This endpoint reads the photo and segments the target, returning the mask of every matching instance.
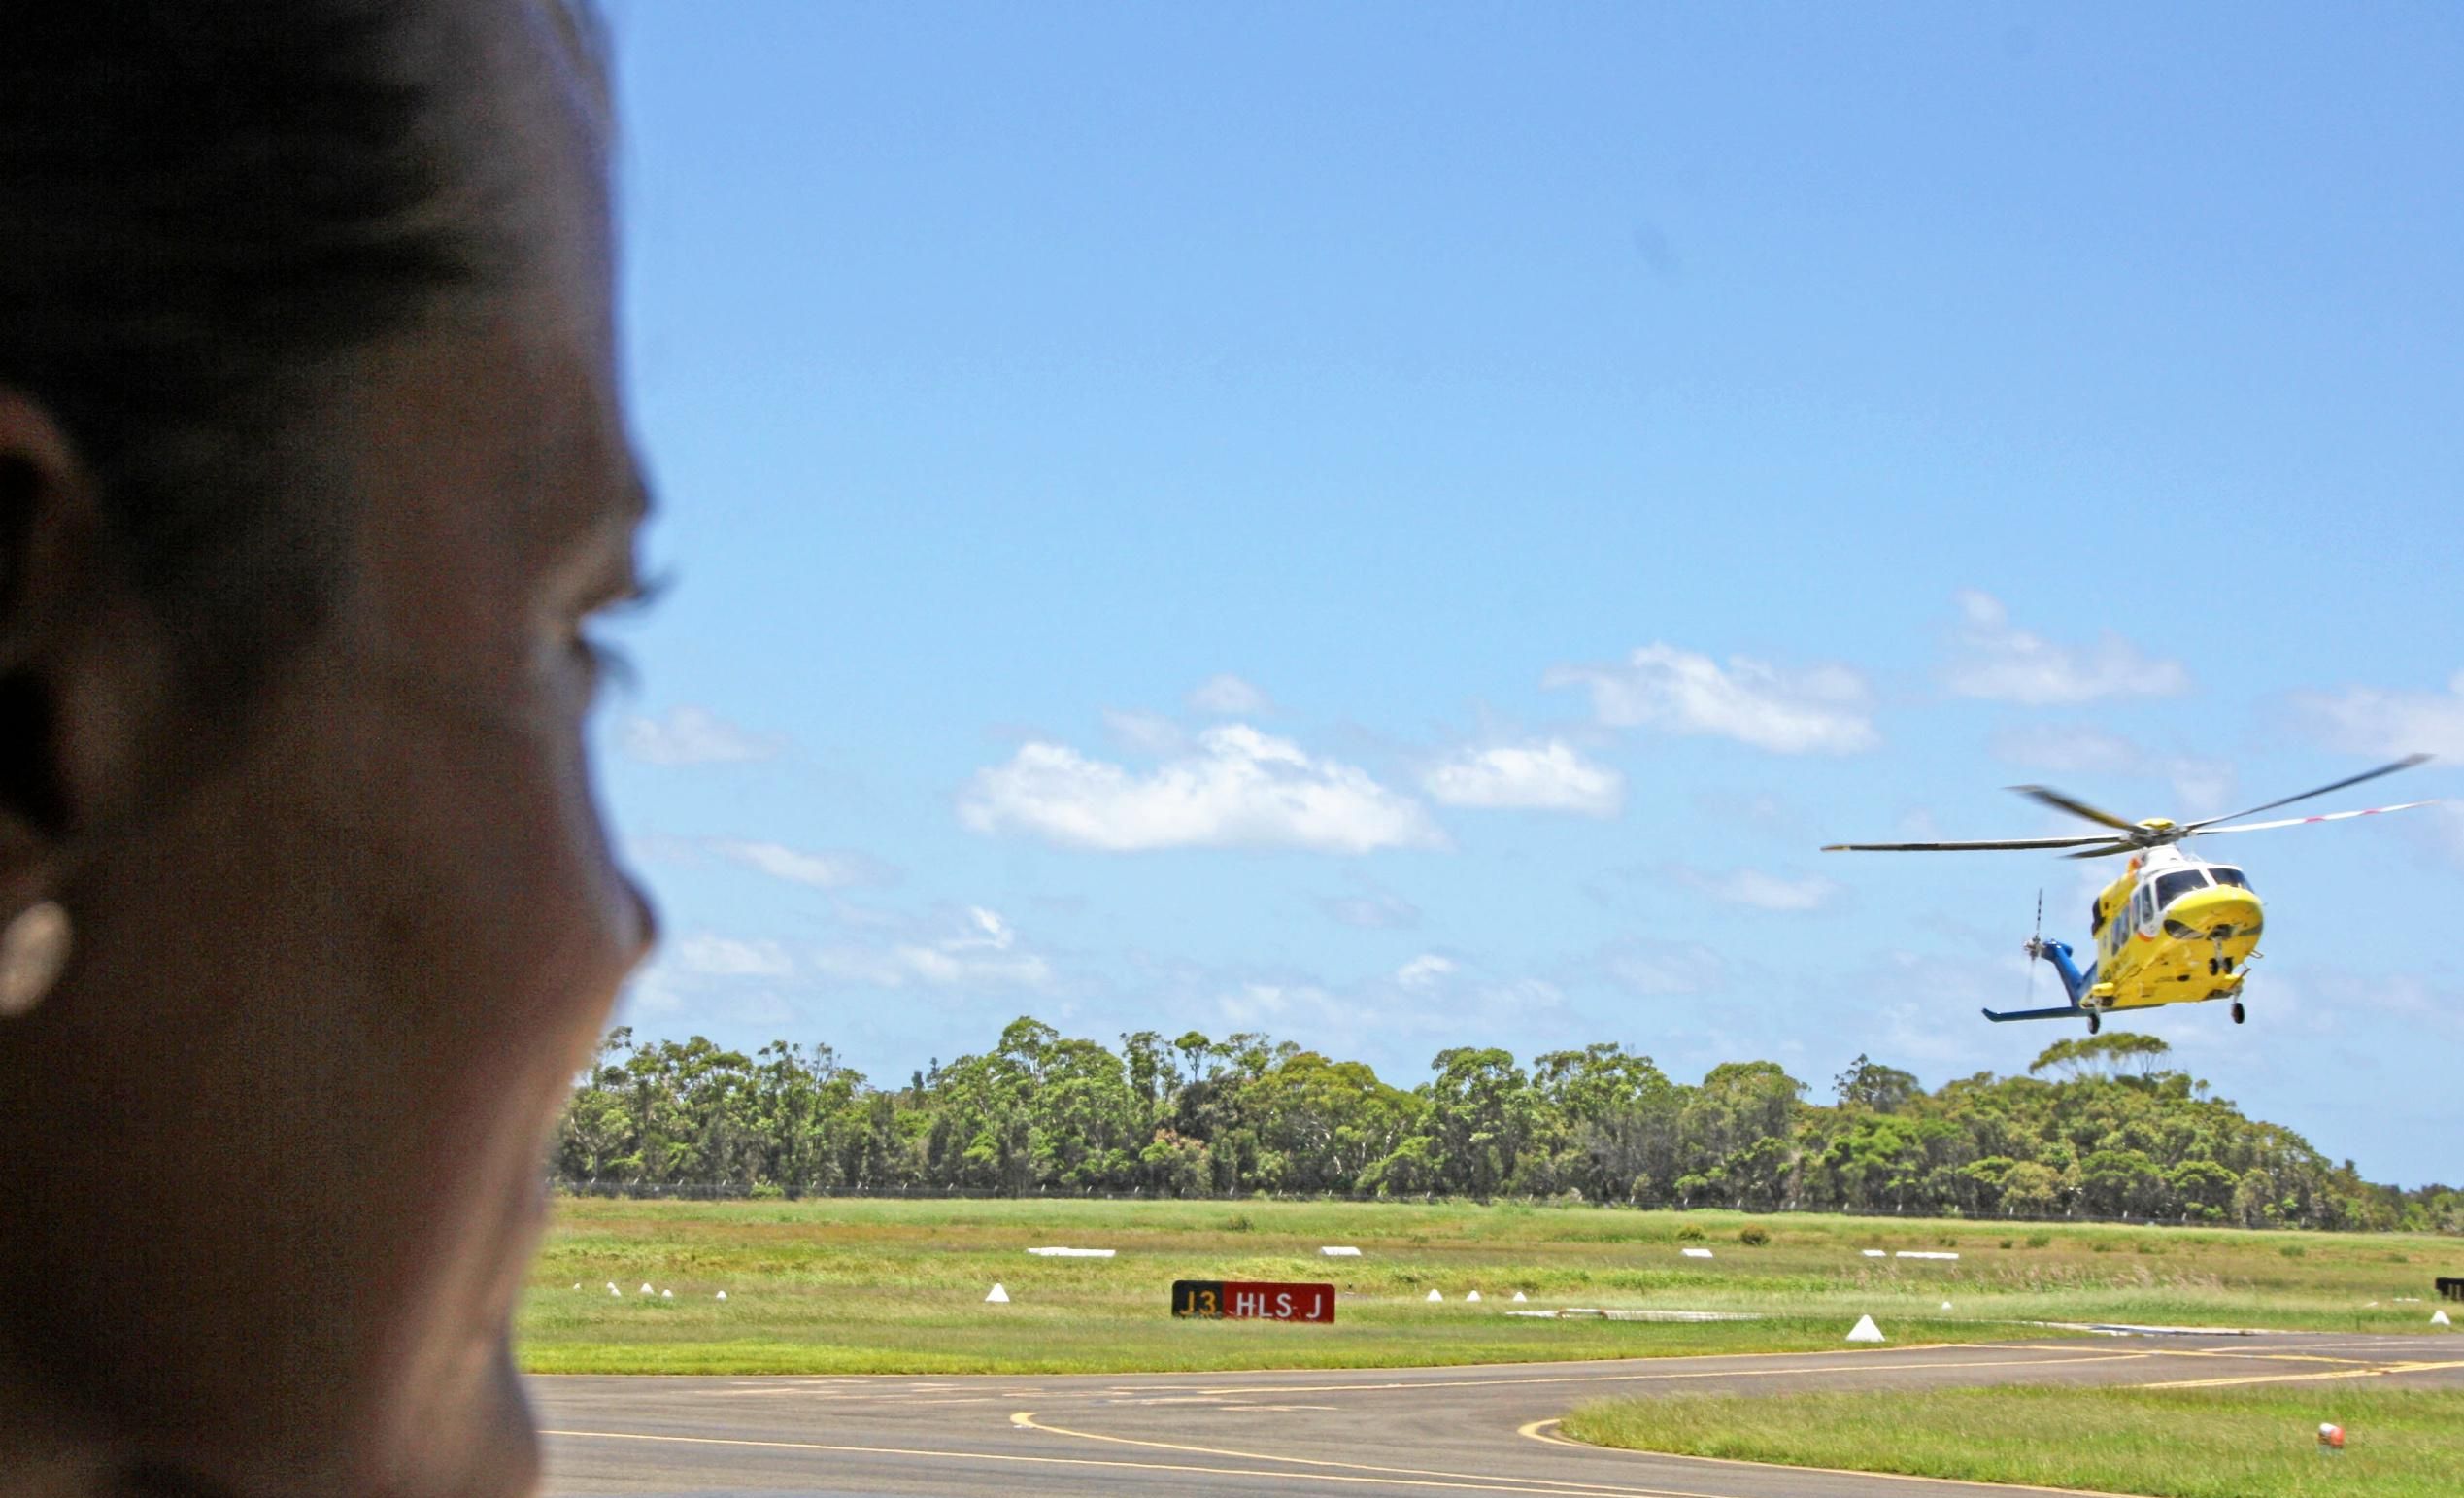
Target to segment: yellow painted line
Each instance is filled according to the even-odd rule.
[[[2144,1383],[2132,1387],[2159,1389],[2201,1388],[2384,1377],[2464,1368],[2464,1361],[2405,1363],[2314,1373],[2256,1376]]]
[[[1878,1479],[1934,1484],[1981,1492],[2055,1493],[2065,1498],[2135,1498],[2131,1495],[2110,1493],[2100,1490],[2051,1487],[1942,1478],[1923,1475],[1782,1463],[1768,1463],[1634,1448],[1600,1447],[1544,1433],[1548,1428],[1563,1424],[1560,1418],[1532,1421],[1519,1428],[1516,1434],[1544,1444],[1591,1451],[1645,1455],[1658,1459],[1779,1471],[1814,1473],[1863,1479]]]
[[[1287,1481],[1295,1475],[1287,1469],[1270,1470],[1172,1463],[825,1444],[821,1443],[596,1431],[542,1430],[543,1436],[726,1447],[918,1458],[989,1463],[1246,1477]],[[1432,1488],[1525,1495],[1529,1498],[1583,1498],[1587,1494],[1618,1498],[1717,1498],[1713,1495],[1676,1493],[1651,1488],[1572,1486],[1510,1479],[1459,1481],[1324,1474],[1318,1481],[1399,1487]]]
[[[2017,1359],[1884,1363],[1871,1361],[1877,1353],[1790,1353],[1772,1356],[1843,1358],[1848,1362],[1784,1367],[1696,1369],[1674,1372],[1635,1372],[1511,1379],[1400,1380],[1351,1384],[1290,1383],[1256,1386],[1222,1386],[1199,1390],[1209,1396],[1294,1393],[1419,1391],[1496,1386],[1532,1386],[1609,1382],[1655,1381],[1701,1379],[1772,1377],[1791,1374],[1982,1369],[2013,1367],[2065,1366],[2115,1361],[2142,1360],[2169,1354],[2164,1348],[2103,1353],[2062,1349],[2071,1355]],[[1902,1350],[1923,1350],[1966,1345],[1930,1345]],[[1638,1360],[1646,1363],[1698,1361],[1688,1358]]]
[[[2206,1349],[2184,1348],[2176,1350],[2176,1355],[2238,1361],[2330,1364],[2348,1367],[2380,1361],[2367,1358],[2344,1356],[2333,1356],[2317,1353],[2266,1353],[2226,1349]]]
[[[1436,1365],[1412,1365],[1406,1371],[1425,1373],[1508,1372],[1541,1367],[1647,1363],[1692,1363],[1784,1359],[1838,1358],[1869,1358],[1894,1352],[1942,1351],[1972,1349],[2020,1349],[2021,1345],[1964,1343],[1915,1343],[1882,1348],[1843,1347],[1839,1348],[1686,1354],[1682,1356]],[[1473,1386],[1552,1379],[1522,1379],[1399,1380],[1388,1383],[1346,1385],[1287,1384],[1263,1390],[1240,1386],[1215,1386],[1190,1381],[1210,1371],[1198,1371],[1178,1381],[1108,1386],[1107,1392],[1170,1391],[1174,1392],[1245,1393],[1314,1387],[1358,1391],[1404,1388]],[[2083,1350],[2104,1345],[2084,1339],[2024,1348],[2028,1350]],[[1372,1373],[1378,1369],[1295,1369],[1282,1371],[1302,1376],[1318,1373]],[[1557,1381],[1580,1381],[1580,1376],[1551,1376]],[[1059,1397],[1079,1392],[1064,1388],[1050,1391]],[[1217,1370],[1226,1373],[1258,1370]]]
[[[1571,1498],[1721,1498],[1717,1495],[1543,1478],[1499,1478],[1488,1475],[1407,1468],[1243,1451],[1071,1430],[1038,1422],[1030,1411],[1012,1413],[1011,1423],[1019,1428],[1103,1443],[1239,1460],[1272,1462],[1316,1469],[1319,1481],[1394,1481],[1408,1479],[1411,1485],[1456,1486],[1465,1483],[1514,1483],[1513,1491],[1556,1494]],[[1330,1472],[1376,1474],[1368,1478],[1326,1475]],[[1271,1475],[1289,1480],[1299,1475],[1282,1470]]]

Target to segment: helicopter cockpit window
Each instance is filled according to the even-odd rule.
[[[2217,884],[2245,889],[2249,888],[2247,880],[2242,871],[2236,868],[2218,867],[2210,869]]]
[[[2161,875],[2156,884],[2155,903],[2160,908],[2169,905],[2183,896],[2208,885],[2206,874],[2198,870],[2177,870]]]

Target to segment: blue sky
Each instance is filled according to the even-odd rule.
[[[2080,938],[2088,880],[2053,858],[1822,856],[1827,840],[2067,833],[2001,786],[2045,780],[2133,817],[2230,812],[2419,749],[2442,762],[2315,808],[2464,793],[2457,486],[2464,469],[2462,22],[2445,9],[1612,7],[693,7],[618,0],[625,314],[638,434],[662,498],[648,554],[675,584],[656,612],[614,629],[641,677],[600,716],[606,800],[669,933],[623,1016],[646,1034],[827,1041],[881,1080],[985,1044],[1020,1012],[1110,1041],[1125,1029],[1266,1030],[1416,1082],[1440,1045],[1627,1042],[1689,1080],[1723,1059],[1777,1058],[1820,1095],[1859,1051],[1941,1080],[2024,1064],[2073,1026],[1987,1026],[1975,1011],[2028,996],[2022,943],[2042,887],[2049,934]],[[2460,1178],[2464,814],[2439,809],[2205,843],[2246,864],[2271,911],[2245,1028],[2210,1005],[2136,1017],[2225,1094],[2382,1179]]]

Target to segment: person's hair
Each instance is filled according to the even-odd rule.
[[[317,627],[334,589],[339,499],[303,420],[330,398],[335,357],[409,326],[443,294],[483,282],[492,251],[458,184],[436,95],[451,76],[434,51],[433,7],[389,0],[8,0],[0,23],[0,382],[45,404],[80,450],[135,580],[177,632],[191,664],[232,686]]]

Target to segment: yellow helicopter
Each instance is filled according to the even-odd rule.
[[[1826,845],[1823,851],[1961,851],[2073,848],[2072,860],[2131,854],[2123,873],[2095,896],[2091,910],[2091,938],[2097,950],[2084,970],[2076,966],[2069,944],[2036,936],[2025,946],[2028,957],[2049,961],[2061,977],[2071,1002],[2065,1006],[1982,1013],[1993,1022],[2084,1017],[2091,1035],[2099,1031],[2105,1012],[2229,998],[2233,1022],[2244,1023],[2243,985],[2264,925],[2261,902],[2240,868],[2204,860],[2180,845],[2192,837],[2336,821],[2437,804],[2436,800],[2253,823],[2234,821],[2421,765],[2431,756],[2416,754],[2348,778],[2226,816],[2186,823],[2158,818],[2132,823],[2043,786],[2011,787],[2041,803],[2111,829],[2101,834],[2069,837]]]

